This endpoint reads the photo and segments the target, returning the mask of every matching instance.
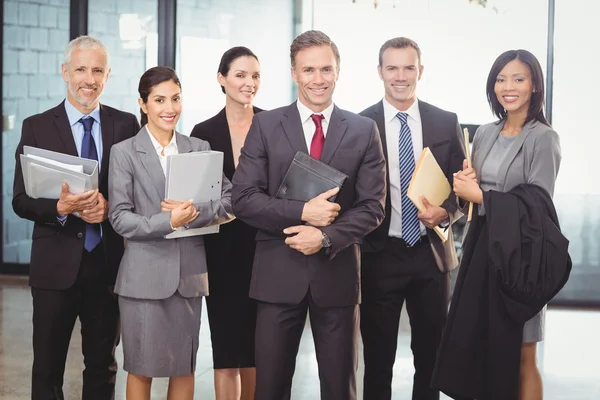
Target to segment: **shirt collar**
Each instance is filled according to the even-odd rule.
[[[325,122],[329,124],[334,107],[333,103],[320,113],[316,113],[307,107],[298,99],[296,102],[300,116],[301,121],[302,125],[310,119],[312,114],[319,114],[323,115]]]
[[[389,122],[393,121],[399,111],[396,107],[395,107],[384,97],[383,99],[384,115],[387,121],[385,122]],[[421,122],[420,111],[418,105],[419,100],[416,98],[412,105],[405,111],[402,111],[405,113],[415,121],[419,124]]]
[[[156,139],[152,134],[147,124],[146,126],[145,126],[153,146],[159,155],[163,151],[163,147]],[[177,147],[176,136],[176,132],[174,132],[171,140],[168,145],[164,147],[165,149],[173,146]]]
[[[95,123],[100,124],[100,103],[88,114],[84,114],[75,107],[67,98],[64,102],[65,108],[70,125],[70,126],[74,126],[82,117],[86,117],[88,116],[94,119]]]

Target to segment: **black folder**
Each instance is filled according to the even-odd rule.
[[[336,187],[342,187],[348,176],[341,172],[303,152],[297,152],[285,175],[276,195],[277,198],[302,201],[308,201],[320,194]],[[334,201],[336,196],[332,196],[329,200]]]

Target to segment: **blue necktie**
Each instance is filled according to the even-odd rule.
[[[83,125],[84,129],[84,133],[81,150],[81,157],[98,161],[98,156],[96,146],[92,134],[92,128],[94,121],[92,117],[86,118],[85,117],[79,120]],[[101,235],[100,224],[86,224],[86,233],[84,245],[85,249],[90,253],[101,242]]]
[[[420,227],[418,217],[417,219],[418,210],[407,196],[407,192],[415,167],[414,153],[411,132],[407,122],[407,113],[398,112],[396,116],[401,122],[401,126],[399,138],[399,162],[400,176],[402,221],[402,239],[406,242],[408,246],[413,246],[420,238]]]

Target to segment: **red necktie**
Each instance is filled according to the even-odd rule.
[[[320,159],[322,152],[325,140],[322,124],[323,115],[316,114],[312,114],[311,117],[316,127],[311,143],[310,152],[310,156],[316,159]]]

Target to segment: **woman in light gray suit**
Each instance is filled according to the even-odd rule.
[[[499,56],[492,67],[487,80],[487,95],[490,107],[500,121],[480,126],[474,138],[472,151],[473,168],[478,176],[479,184],[472,179],[474,171],[464,171],[456,175],[454,181],[454,191],[462,199],[480,204],[479,209],[480,214],[484,214],[483,200],[483,191],[492,190],[507,192],[521,184],[534,184],[544,188],[552,197],[561,159],[559,137],[544,117],[543,109],[544,101],[544,80],[541,67],[534,55],[525,50],[510,50]],[[543,340],[545,309],[525,324],[523,334],[523,342],[521,354],[520,400],[541,400],[543,391],[541,378],[536,362],[536,344]]]
[[[193,228],[225,223],[232,220],[230,193],[231,183],[223,175],[221,200],[200,204],[165,199],[165,182],[166,156],[210,149],[208,142],[178,134],[174,129],[181,113],[181,89],[179,80],[172,68],[157,67],[147,70],[140,79],[139,90],[143,129],[134,137],[113,146],[110,159],[109,188],[110,198],[109,219],[116,232],[128,240],[120,266],[115,291],[119,296],[124,356],[124,369],[129,372],[127,383],[127,399],[150,399],[152,377],[170,377],[168,399],[193,399],[194,375],[200,323],[201,297],[209,293],[203,236],[194,236],[176,239],[164,239],[165,235],[180,227]]]

